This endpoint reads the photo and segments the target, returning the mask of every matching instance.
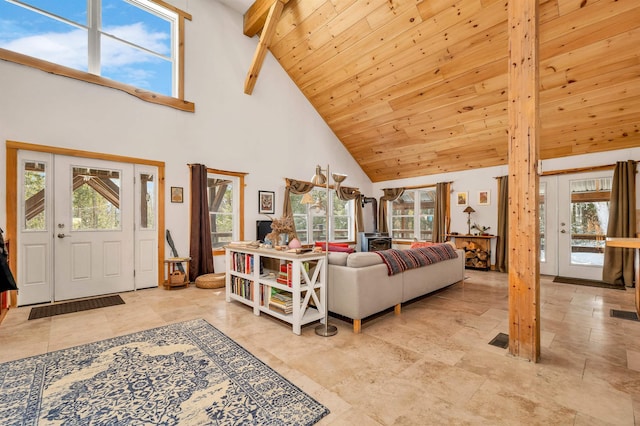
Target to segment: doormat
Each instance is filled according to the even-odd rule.
[[[102,297],[75,301],[36,307],[32,308],[28,320],[38,319],[58,315],[82,311],[105,307],[119,305],[125,303],[119,295],[113,295]]]
[[[553,280],[553,282],[558,283],[572,284],[579,285],[595,287],[606,288],[620,290],[625,290],[624,286],[613,285],[597,280],[582,279],[578,278],[566,277],[556,276]]]
[[[610,315],[611,317],[623,319],[635,321],[640,321],[636,312],[611,309],[610,311]]]
[[[498,335],[492,339],[489,343],[491,345],[505,349],[507,349],[509,344],[509,338],[508,334],[502,333],[498,333]]]

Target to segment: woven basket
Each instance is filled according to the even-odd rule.
[[[212,273],[208,274],[205,274],[197,277],[195,281],[196,287],[201,288],[205,288],[209,289],[225,287],[225,273]]]
[[[175,271],[173,272],[172,272],[169,278],[170,285],[171,284],[183,284],[185,281],[185,274],[179,271]]]

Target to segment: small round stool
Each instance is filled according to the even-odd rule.
[[[205,274],[197,277],[195,281],[196,287],[209,289],[220,288],[225,287],[225,281],[226,273],[215,273]]]

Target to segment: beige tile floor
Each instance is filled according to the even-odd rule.
[[[508,351],[487,344],[499,332],[508,333],[507,275],[495,272],[467,271],[468,280],[405,306],[400,316],[389,313],[364,323],[362,335],[353,335],[349,323],[335,319],[330,320],[340,329],[336,336],[325,338],[316,336],[313,325],[304,327],[301,336],[295,336],[287,325],[267,316],[255,317],[249,308],[236,302],[225,303],[223,290],[190,288],[173,290],[151,289],[122,294],[124,305],[36,320],[28,321],[29,307],[10,310],[0,328],[0,362],[16,359],[188,319],[204,318],[329,408],[332,413],[321,421],[320,425],[420,425],[463,424],[514,425],[640,425],[640,322],[610,318],[609,309],[633,310],[633,292],[552,283],[549,277],[541,278],[541,361],[535,364],[508,355]]]

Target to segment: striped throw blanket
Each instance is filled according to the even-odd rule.
[[[390,249],[374,252],[379,255],[387,266],[388,271],[388,275],[393,275],[409,269],[417,268],[442,261],[459,257],[454,249],[450,244],[444,243],[425,247],[405,250]]]

